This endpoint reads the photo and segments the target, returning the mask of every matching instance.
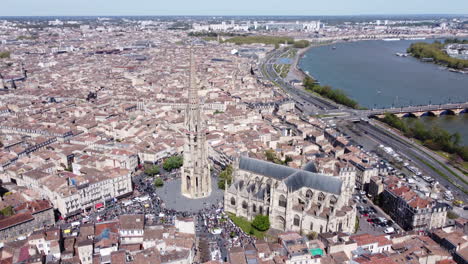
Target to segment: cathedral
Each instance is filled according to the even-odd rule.
[[[186,197],[193,199],[208,197],[211,193],[212,183],[211,185],[210,166],[207,153],[208,151],[206,139],[206,130],[203,118],[202,107],[198,95],[196,76],[196,67],[192,49],[190,55],[189,100],[185,112],[185,142],[184,146],[181,188],[181,193]]]
[[[326,175],[317,173],[314,164],[307,164],[304,169],[297,169],[247,157],[240,157],[235,163],[232,183],[225,192],[224,199],[224,210],[252,221],[257,214],[268,215],[272,228],[285,231],[294,231],[306,234],[313,232],[319,233],[339,231],[353,233],[356,219],[356,210],[352,200],[352,194],[354,187],[354,179],[356,175],[354,170],[338,169],[338,175]]]

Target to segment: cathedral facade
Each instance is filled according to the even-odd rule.
[[[186,107],[185,114],[185,140],[183,158],[183,166],[181,172],[181,194],[189,198],[194,199],[208,197],[211,193],[212,186],[211,182],[210,167],[208,156],[208,148],[206,140],[206,136],[207,132],[205,126],[203,118],[203,108],[200,104],[198,93],[196,77],[196,67],[192,50],[190,56],[190,64],[189,101]]]
[[[352,200],[355,173],[351,170],[340,170],[340,175],[330,176],[313,172],[313,166],[307,166],[302,170],[242,156],[234,165],[233,182],[225,191],[224,202],[224,208],[227,212],[253,220],[257,214],[268,215],[272,228],[285,231],[293,231],[305,234],[313,232],[319,233],[339,231],[353,233],[356,219],[356,210]]]

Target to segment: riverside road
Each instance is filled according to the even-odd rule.
[[[331,116],[344,122],[337,123],[338,126],[351,120],[357,122],[356,127],[363,132],[363,137],[366,137],[385,146],[389,146],[421,168],[427,175],[434,178],[447,188],[453,191],[458,199],[468,202],[468,195],[463,191],[468,189],[466,182],[466,176],[459,171],[448,164],[444,164],[439,161],[430,153],[425,149],[418,145],[409,143],[407,139],[389,130],[379,126],[372,121],[362,121],[373,115],[385,112],[382,108],[375,111],[371,110],[358,110],[348,108],[307,92],[301,88],[297,88],[284,80],[278,75],[274,69],[274,65],[284,52],[280,50],[275,50],[268,55],[263,61],[260,66],[263,77],[281,87],[296,104],[296,106],[305,116],[316,115]],[[433,106],[416,106],[412,107],[408,107],[408,111],[430,110],[434,108]],[[467,103],[453,104],[454,108],[467,106],[468,102]],[[452,171],[458,175],[458,178],[450,172]],[[396,110],[404,111],[398,108],[392,110]],[[357,135],[348,135],[352,137]]]

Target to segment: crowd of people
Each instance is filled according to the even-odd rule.
[[[134,188],[134,192],[129,196],[119,200],[114,200],[107,202],[100,208],[92,208],[86,212],[60,220],[59,223],[63,228],[73,228],[72,222],[89,223],[95,223],[117,219],[119,215],[128,214],[144,214],[148,223],[157,224],[174,224],[175,218],[186,217],[193,217],[195,222],[197,234],[204,239],[211,245],[216,244],[222,258],[226,257],[228,249],[232,247],[243,246],[254,243],[255,239],[236,226],[223,211],[222,203],[210,205],[206,204],[204,209],[196,213],[190,212],[183,212],[173,209],[165,207],[164,202],[157,194],[156,189],[153,183],[153,178],[149,177],[142,173],[133,177]],[[214,250],[212,247],[203,250]],[[204,252],[207,254],[216,255],[209,252]],[[176,174],[171,174],[174,179]],[[170,178],[165,181],[174,180]],[[197,251],[201,250],[199,247]]]

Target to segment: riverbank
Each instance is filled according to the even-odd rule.
[[[336,42],[316,43],[312,43],[307,47],[302,49],[298,49],[298,51],[291,65],[290,71],[292,75],[293,75],[295,79],[302,81],[307,77],[309,77],[313,78],[314,77],[304,71],[299,67],[299,62],[310,49],[318,47],[323,46],[331,45],[338,42],[337,40]]]
[[[301,57],[295,66],[305,74],[307,73],[322,84],[343,90],[361,105],[368,108],[379,108],[404,107],[412,105],[445,104],[449,102],[460,102],[468,97],[468,91],[466,87],[466,75],[447,71],[439,66],[428,63],[423,63],[411,57],[403,58],[394,55],[399,52],[405,52],[410,44],[418,41],[403,40],[405,41],[363,41],[335,43],[329,44],[325,47],[323,45],[310,47]],[[432,39],[426,41],[431,43]],[[332,49],[333,45],[337,49]]]
[[[452,57],[447,54],[444,50],[449,43],[446,39],[445,43],[439,42],[437,41],[433,43],[419,42],[411,44],[407,51],[410,54],[414,57],[424,62],[430,62],[448,67],[450,70],[455,71],[461,73],[468,73],[467,68],[468,70],[468,60],[461,59]]]
[[[385,114],[385,118],[380,118],[379,121],[383,122],[400,131],[407,137],[417,139],[426,147],[434,151],[443,151],[453,155],[456,155],[465,161],[468,161],[468,146],[464,146],[460,145],[461,137],[459,133],[454,133],[452,134],[438,127],[434,127],[426,128],[423,123],[418,120],[413,121],[412,125],[409,125],[393,114]],[[457,160],[457,157],[453,158]]]

